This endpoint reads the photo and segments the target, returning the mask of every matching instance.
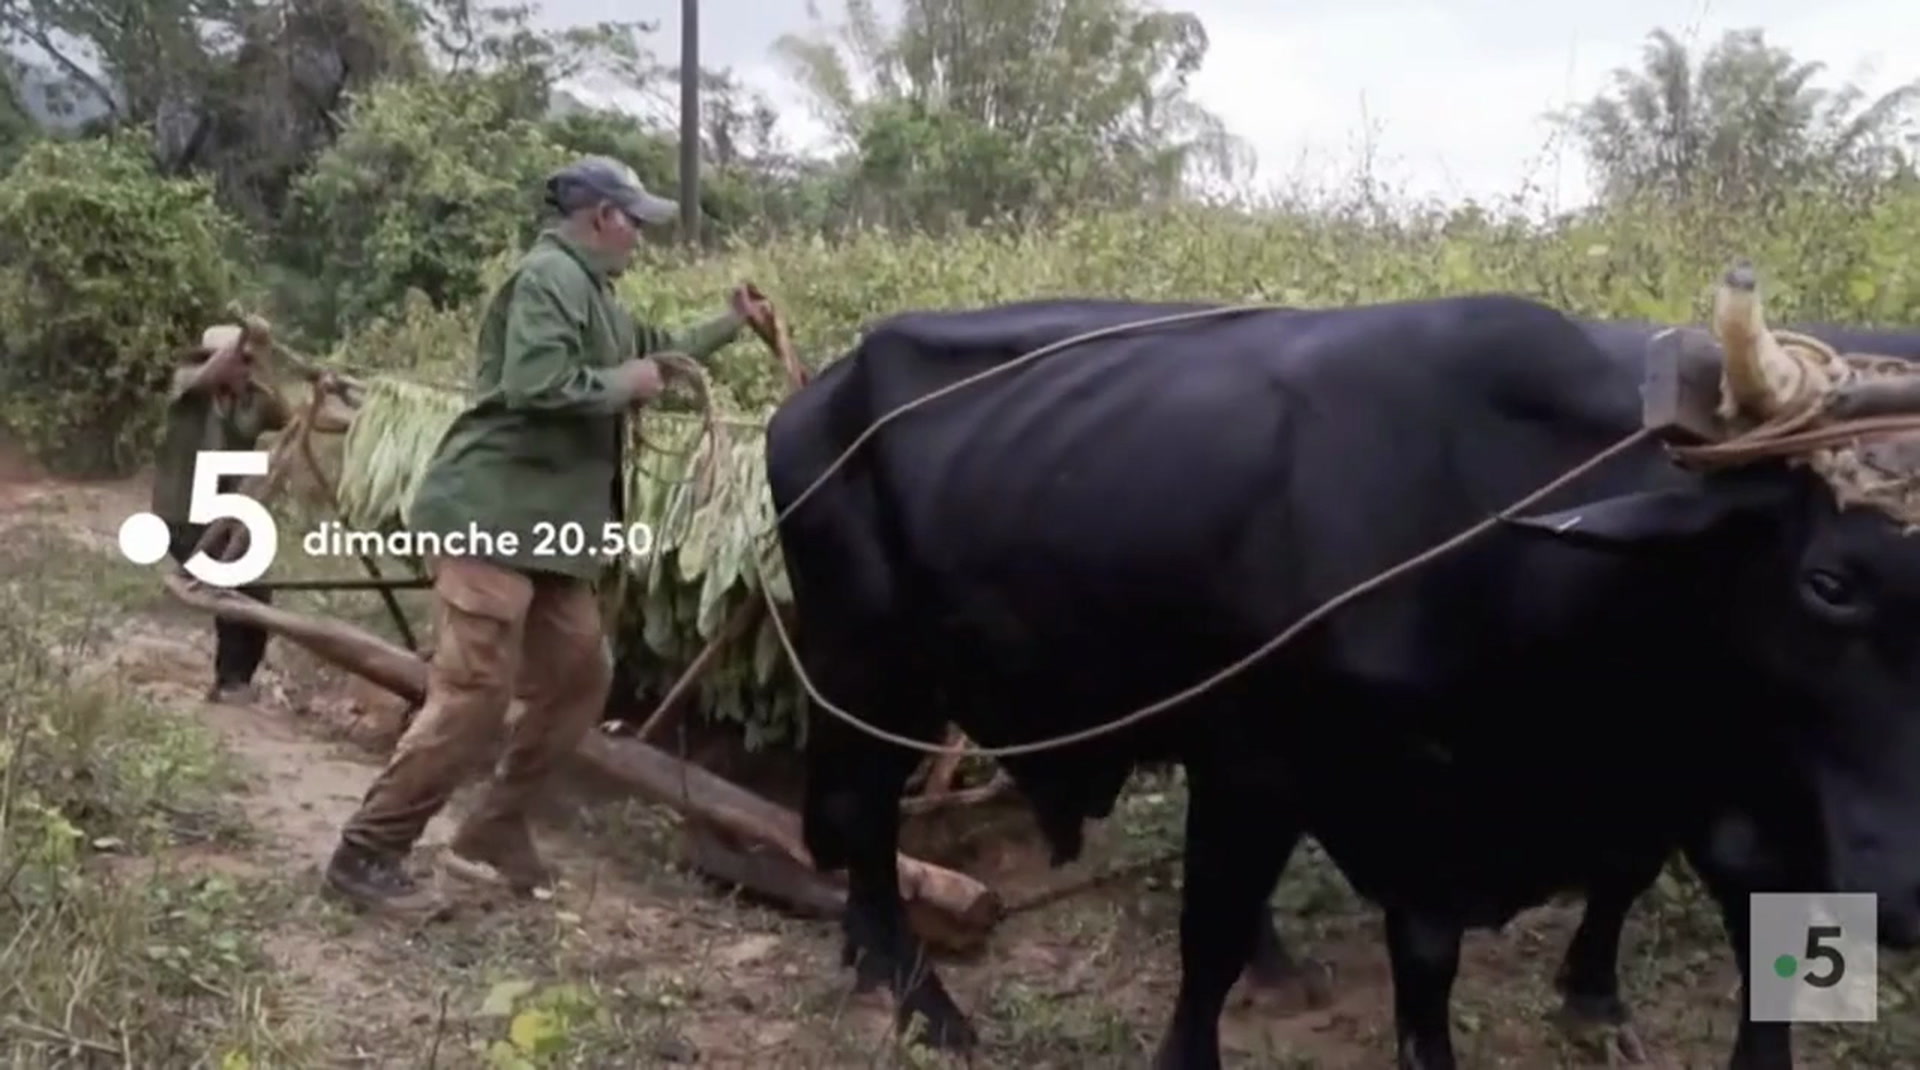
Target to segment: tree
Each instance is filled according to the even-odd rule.
[[[162,393],[173,353],[191,343],[241,290],[242,274],[229,255],[237,236],[234,221],[216,205],[208,181],[164,177],[152,167],[149,144],[136,131],[120,138],[42,139],[0,180],[0,419],[53,470],[84,475],[121,474],[147,455],[157,434]]]
[[[408,290],[419,291],[437,309],[472,301],[484,293],[484,268],[492,258],[521,248],[542,220],[543,179],[564,161],[564,151],[545,135],[540,122],[515,114],[496,77],[465,73],[427,80],[386,83],[355,99],[343,133],[294,184],[287,226],[281,235],[281,255],[306,286],[289,304],[299,310],[298,324],[324,342],[401,305]]]
[[[856,181],[881,215],[926,224],[949,212],[971,223],[1006,213],[1042,214],[1089,201],[1136,201],[1177,197],[1208,177],[1230,178],[1245,158],[1244,146],[1188,94],[1188,82],[1203,62],[1209,41],[1200,20],[1189,13],[1160,11],[1133,0],[907,0],[898,26],[883,26],[869,0],[845,0],[846,23],[834,34],[782,38],[775,47],[816,102],[817,110],[852,158]]]
[[[65,111],[95,118],[94,128],[139,131],[151,141],[157,165],[168,175],[211,175],[223,203],[257,229],[275,224],[290,179],[337,133],[337,113],[348,93],[385,77],[418,73],[422,60],[407,13],[390,0],[157,0],[132,6],[115,0],[0,0],[0,44],[38,53],[61,76],[55,86]]]
[[[1678,200],[1699,194],[1737,202],[1763,200],[1812,183],[1866,186],[1912,168],[1914,155],[1913,106],[1920,97],[1920,82],[1910,83],[1863,104],[1865,94],[1851,83],[1832,91],[1811,84],[1824,65],[1796,60],[1786,49],[1768,45],[1759,29],[1729,31],[1696,66],[1686,47],[1664,29],[1651,33],[1640,70],[1615,70],[1612,90],[1558,118],[1579,137],[1600,179],[1601,194],[1612,202],[1645,195]]]
[[[703,71],[700,97],[702,109],[700,207],[705,220],[701,228],[702,240],[710,245],[769,221],[791,221],[795,181],[786,171],[786,156],[772,134],[776,115],[764,96],[743,86],[728,72]],[[571,154],[606,154],[630,164],[647,187],[672,195],[678,184],[677,69],[664,76],[675,84],[671,96],[650,85],[642,100],[657,96],[673,104],[671,111],[649,109],[638,115],[582,103],[564,90],[556,92],[556,104],[544,127],[548,136]],[[649,232],[674,241],[671,230]]]
[[[679,70],[660,61],[647,39],[659,29],[655,22],[605,22],[544,32],[533,27],[534,5],[473,0],[407,0],[420,19],[422,33],[443,77],[480,76],[500,97],[501,113],[540,123],[546,137],[567,152],[611,154],[633,166],[651,187],[669,191],[677,184]],[[702,228],[709,240],[733,233],[737,226],[792,198],[772,132],[776,117],[766,97],[740,84],[728,71],[701,70],[703,183],[701,205],[712,225]],[[640,105],[637,115],[580,99],[609,88]]]
[[[40,128],[27,101],[27,66],[0,52],[0,178],[4,175],[40,132]]]
[[[454,75],[487,75],[487,85],[503,94],[502,105],[511,114],[534,121],[546,117],[560,83],[590,75],[603,75],[638,88],[660,79],[663,69],[642,40],[658,30],[658,23],[608,21],[550,31],[535,29],[531,21],[539,6],[526,3],[487,3],[482,0],[402,0],[415,18],[439,73]]]

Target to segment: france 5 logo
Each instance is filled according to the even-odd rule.
[[[240,524],[247,544],[238,559],[220,562],[203,551],[195,553],[182,564],[186,571],[195,578],[213,586],[230,588],[252,583],[264,575],[277,556],[278,530],[274,517],[260,501],[246,494],[219,491],[219,481],[226,477],[265,476],[270,465],[267,451],[200,451],[197,456],[192,478],[187,521],[195,525],[209,525],[225,519]],[[150,512],[138,512],[126,518],[118,531],[118,542],[123,555],[137,565],[152,565],[167,556],[173,537],[164,519]]]
[[[1751,1020],[1774,1022],[1869,1022],[1877,1020],[1877,903],[1874,894],[1796,894],[1772,893],[1752,895],[1750,911]]]

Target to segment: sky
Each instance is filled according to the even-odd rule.
[[[1574,147],[1555,139],[1543,115],[1606,89],[1614,68],[1637,65],[1649,31],[1663,27],[1702,53],[1728,29],[1760,27],[1770,42],[1829,67],[1823,85],[1851,79],[1873,94],[1920,76],[1920,3],[1913,0],[1610,0],[1602,3],[1508,0],[1161,0],[1160,6],[1193,12],[1203,21],[1212,43],[1192,92],[1258,155],[1258,184],[1337,182],[1368,151],[1376,174],[1413,196],[1456,201],[1508,197],[1530,184],[1549,208],[1575,208],[1591,196],[1585,166]],[[808,0],[701,0],[701,49],[705,66],[731,67],[742,80],[766,92],[783,114],[780,131],[793,145],[821,144],[825,132],[770,49],[781,33],[809,30]],[[612,17],[658,20],[657,46],[666,62],[677,62],[681,5],[673,0],[647,0]],[[602,0],[542,0],[542,22],[561,25],[610,17]],[[827,20],[839,18],[839,0],[816,0]],[[898,3],[878,0],[882,13],[891,16]]]

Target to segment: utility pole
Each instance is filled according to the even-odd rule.
[[[698,40],[699,0],[681,0],[682,33],[681,38],[681,97],[679,187],[682,236],[689,246],[698,246],[700,217],[699,200],[700,131],[699,78],[700,70]]]

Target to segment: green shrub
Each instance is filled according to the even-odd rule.
[[[1257,215],[1204,208],[1089,213],[1042,230],[973,231],[936,237],[870,231],[834,244],[804,236],[754,246],[736,242],[725,253],[690,263],[672,251],[650,250],[622,282],[622,293],[638,314],[672,323],[708,312],[737,278],[752,278],[775,299],[790,321],[796,346],[814,366],[843,354],[866,322],[908,309],[970,306],[1048,296],[1085,296],[1334,306],[1482,291],[1514,292],[1543,299],[1575,315],[1674,322],[1697,320],[1708,288],[1734,255],[1752,256],[1767,277],[1770,314],[1780,320],[1806,318],[1870,324],[1920,324],[1920,273],[1909,252],[1920,231],[1920,189],[1891,188],[1867,204],[1807,195],[1767,218],[1745,218],[1713,206],[1630,208],[1547,227],[1437,217],[1392,225],[1368,225],[1336,216],[1281,211]],[[783,389],[779,370],[753,345],[741,345],[724,354],[719,367],[732,390],[749,408],[772,404]]]
[[[195,339],[239,292],[239,277],[231,253],[240,231],[216,205],[208,182],[164,178],[154,171],[142,141],[122,140],[40,141],[0,181],[0,419],[52,470],[75,475],[121,475],[145,459],[158,433],[159,399],[172,353]]]
[[[496,254],[527,242],[540,222],[543,180],[566,156],[535,122],[515,116],[485,79],[384,83],[354,101],[345,130],[294,185],[289,223],[281,239],[293,265],[307,282],[292,318],[318,338],[334,340],[347,330],[399,309],[408,290],[420,291],[434,308],[450,308],[485,297],[485,266]]]

